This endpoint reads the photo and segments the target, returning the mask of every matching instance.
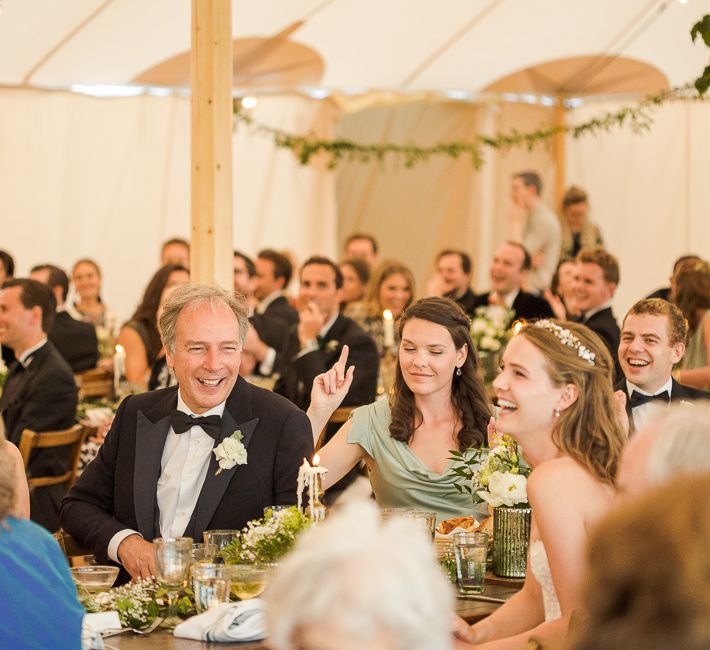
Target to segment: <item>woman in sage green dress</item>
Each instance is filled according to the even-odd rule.
[[[426,298],[409,307],[402,316],[399,329],[401,341],[394,388],[389,398],[354,410],[351,418],[319,452],[322,466],[329,469],[323,480],[325,489],[334,484],[362,459],[368,464],[373,491],[380,506],[387,507],[412,507],[436,512],[438,520],[474,514],[483,517],[487,515],[486,504],[473,506],[470,495],[458,493],[454,487],[457,477],[452,470],[451,450],[463,450],[484,444],[491,411],[482,382],[478,376],[475,351],[470,336],[470,320],[458,305],[447,298]],[[347,392],[356,368],[352,367],[345,371],[347,354],[345,350],[335,367],[315,379],[308,414],[316,437]]]

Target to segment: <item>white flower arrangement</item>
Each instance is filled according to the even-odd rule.
[[[520,448],[514,440],[508,436],[503,436],[499,444],[489,449],[468,450],[463,453],[453,451],[453,457],[456,462],[452,469],[462,480],[456,483],[456,489],[461,493],[471,494],[475,502],[485,501],[494,507],[504,506],[513,507],[517,506],[526,507],[528,502],[526,486],[531,469],[522,457]]]
[[[122,627],[131,627],[139,629],[146,627],[159,615],[159,605],[156,600],[156,596],[160,590],[160,586],[154,578],[146,578],[91,596],[82,597],[83,606],[89,612],[117,611]]]
[[[487,352],[497,352],[501,350],[510,337],[510,326],[515,314],[514,311],[498,305],[490,305],[477,308],[471,323],[471,337],[478,351]]]
[[[228,470],[232,468],[236,465],[243,465],[247,464],[247,451],[242,442],[243,436],[241,430],[236,430],[231,436],[223,440],[218,446],[212,450],[215,455],[219,466],[215,474],[218,475],[224,470]]]

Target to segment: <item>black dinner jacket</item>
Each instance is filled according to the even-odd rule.
[[[75,374],[96,367],[99,357],[97,336],[93,325],[74,319],[67,311],[61,311],[56,314],[55,321],[47,336],[71,367]]]
[[[682,401],[692,401],[710,399],[710,393],[691,387],[683,385],[672,379],[672,383],[670,399],[671,403],[678,403]],[[615,390],[621,390],[626,396],[626,412],[629,419],[629,433],[635,433],[635,427],[632,415],[632,410],[627,389],[626,378],[616,383]]]
[[[310,403],[310,395],[313,382],[316,376],[326,371],[337,361],[344,345],[349,345],[348,366],[355,365],[355,372],[353,382],[341,405],[346,406],[364,405],[373,402],[376,396],[377,382],[379,371],[379,356],[375,342],[354,320],[339,314],[321,342],[320,348],[298,357],[301,348],[296,325],[292,327],[282,351],[281,374],[273,390],[290,400],[300,408],[306,411]]]
[[[464,293],[458,298],[455,297],[455,292],[450,292],[444,296],[453,300],[471,317],[474,313],[476,306],[476,296],[469,286]]]
[[[620,340],[620,330],[611,308],[612,307],[608,307],[594,314],[588,319],[576,320],[586,326],[600,336],[607,347],[610,353],[614,363],[614,371],[613,382],[617,384],[624,376],[618,358],[618,351]]]
[[[512,308],[515,312],[515,318],[518,319],[530,320],[538,318],[551,318],[555,316],[549,304],[545,299],[528,292],[520,290],[512,304]],[[490,292],[476,296],[473,306],[472,313],[478,308],[482,306],[488,306],[489,302]]]
[[[128,397],[121,403],[111,428],[95,460],[90,463],[62,502],[60,515],[63,528],[77,539],[80,544],[92,550],[100,562],[107,562],[108,543],[115,534],[127,528],[139,531],[147,541],[160,536],[158,507],[156,494],[164,445],[170,428],[170,417],[177,405],[177,386]],[[240,377],[228,398],[222,419],[222,430],[214,446],[237,430],[241,430],[248,457],[246,465],[236,466],[217,475],[218,464],[213,454],[195,509],[183,535],[200,542],[205,529],[241,529],[248,521],[262,516],[265,506],[296,503],[297,474],[304,457],[310,457],[313,450],[313,439],[309,420],[304,413],[279,396],[250,384]]]
[[[288,323],[289,327],[297,323],[298,321],[298,311],[292,307],[285,296],[282,295],[271,302],[264,311],[262,315],[269,319],[273,318],[277,318]]]

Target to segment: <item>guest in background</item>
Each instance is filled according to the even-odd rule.
[[[148,390],[151,391],[176,385],[177,381],[174,374],[168,366],[166,359],[166,351],[163,345],[155,361],[151,367],[150,376],[148,382]],[[162,341],[162,332],[160,332],[160,319],[163,309],[164,304],[173,292],[179,285],[171,285],[164,288],[161,294],[159,305],[156,314],[156,322]]]
[[[345,260],[339,264],[343,278],[343,287],[341,291],[341,312],[349,305],[364,300],[368,289],[370,278],[370,267],[364,260],[357,258]]]
[[[549,304],[545,299],[523,290],[525,279],[531,268],[531,258],[526,248],[518,242],[508,241],[499,247],[494,256],[490,269],[491,291],[477,296],[473,302],[473,311],[480,307],[491,305],[497,305],[512,309],[515,313],[515,318],[528,320],[538,318],[552,317],[553,311]]]
[[[710,591],[707,580],[710,570],[710,499],[710,476],[705,474],[664,485],[628,502],[605,517],[592,533],[587,558],[588,574],[582,606],[584,612],[583,627],[573,647],[579,650],[594,650],[600,648],[618,648],[652,650],[671,648],[697,649],[710,647]]]
[[[168,264],[157,271],[148,283],[140,303],[130,320],[123,325],[119,333],[117,344],[123,345],[126,355],[125,373],[127,381],[138,386],[147,386],[150,369],[155,362],[162,347],[156,320],[156,315],[163,290],[167,287],[189,282],[189,272],[184,266]]]
[[[298,312],[290,305],[286,294],[286,290],[292,277],[293,267],[288,257],[272,249],[264,249],[258,253],[255,263],[256,275],[255,296],[259,301],[255,308],[255,312],[263,316],[265,320],[277,319],[284,321],[290,326],[294,325],[298,320]]]
[[[458,303],[467,314],[472,315],[474,311],[475,296],[470,286],[473,270],[473,266],[470,256],[462,250],[445,249],[438,254],[436,260],[436,273],[427,287],[429,295],[435,295],[449,298]]]
[[[670,286],[661,288],[650,294],[647,298],[660,298],[672,302],[673,300],[672,294],[673,290],[674,278],[685,264],[690,265],[703,260],[698,256],[691,254],[679,257],[674,264],[670,280]]]
[[[618,359],[618,352],[620,337],[620,331],[611,306],[612,300],[620,279],[618,262],[615,257],[602,248],[583,249],[576,258],[574,286],[574,296],[580,316],[575,319],[588,327],[603,339],[614,362],[614,382],[621,381],[623,374]]]
[[[372,270],[378,263],[378,252],[379,248],[378,243],[374,236],[368,233],[358,232],[350,235],[346,240],[344,248],[344,258],[349,259],[363,259],[369,266]]]
[[[564,257],[560,261],[553,277],[550,289],[544,292],[544,297],[550,305],[557,319],[562,320],[579,316],[579,312],[574,295],[574,281],[576,260]]]
[[[3,605],[0,620],[0,648],[51,648],[55,647],[80,648],[82,623],[85,611],[79,600],[66,560],[57,543],[46,530],[22,517],[17,508],[18,466],[5,444],[0,444],[0,567],[0,601]]]
[[[564,195],[561,208],[561,226],[562,238],[561,257],[575,258],[582,248],[603,247],[604,243],[599,227],[588,219],[589,204],[587,194],[583,189],[572,185]]]
[[[708,363],[710,356],[710,265],[704,262],[697,262],[682,266],[674,278],[673,299],[688,321],[689,333],[687,347],[676,378],[681,383],[705,390],[710,390],[710,367]]]
[[[631,432],[636,431],[650,422],[654,415],[654,409],[675,402],[710,398],[710,394],[678,383],[672,376],[673,366],[681,361],[684,355],[688,328],[687,322],[678,307],[662,299],[645,299],[634,304],[625,317],[622,326],[618,357],[625,378],[615,386],[624,395]]]
[[[511,185],[511,197],[513,206],[511,213],[511,239],[521,242],[531,255],[531,268],[527,278],[527,290],[533,293],[541,293],[549,287],[560,256],[561,240],[561,230],[559,218],[541,201],[542,181],[537,173],[530,171],[514,174]]]
[[[74,317],[85,322],[90,322],[96,326],[109,327],[109,312],[101,296],[101,286],[102,278],[100,269],[97,263],[91,259],[85,258],[76,262],[72,270],[72,280],[78,299],[74,300],[72,307]]]
[[[14,275],[14,268],[15,266],[13,257],[4,250],[0,250],[0,288],[8,280],[12,279]],[[15,360],[14,354],[10,348],[6,346],[1,346],[2,360],[8,368]]]
[[[343,314],[352,319],[375,341],[380,358],[385,355],[383,314],[384,310],[389,309],[395,321],[399,319],[405,309],[413,302],[415,291],[415,282],[413,274],[410,269],[400,262],[393,260],[386,260],[374,269],[366,301],[350,304]]]
[[[51,264],[37,265],[31,270],[30,277],[48,286],[54,293],[57,305],[57,315],[47,336],[71,367],[74,373],[79,373],[96,367],[99,356],[98,340],[94,326],[88,323],[77,320],[70,315],[65,306],[69,285],[69,278],[63,270]]]
[[[186,269],[190,269],[190,246],[189,242],[181,238],[172,238],[163,243],[161,249],[161,266],[165,266],[170,264],[184,267]]]
[[[254,294],[256,283],[256,268],[252,259],[242,252],[235,250],[233,254],[233,276],[234,290],[245,297],[252,311],[256,301]]]
[[[451,589],[433,558],[431,542],[414,522],[399,518],[381,523],[379,511],[370,502],[357,502],[349,505],[329,518],[325,523],[306,532],[298,539],[294,549],[281,564],[273,582],[265,595],[269,645],[276,650],[295,650],[306,648],[325,650],[447,650],[451,647],[449,622],[453,601]]]
[[[0,411],[8,440],[18,447],[25,429],[42,432],[66,429],[74,424],[78,393],[71,368],[46,336],[56,317],[56,297],[50,288],[36,280],[26,279],[16,279],[6,282],[0,293],[0,343],[13,349],[18,360],[11,366],[0,400]],[[64,491],[61,485],[34,488],[30,497],[32,519],[52,532],[59,528],[58,509]],[[33,450],[28,469],[28,476],[57,476],[67,471],[70,460],[68,447]]]

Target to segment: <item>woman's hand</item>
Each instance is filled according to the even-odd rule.
[[[314,436],[318,435],[336,408],[340,405],[347,393],[352,383],[355,367],[351,366],[346,369],[349,347],[345,345],[338,360],[331,369],[317,376],[313,382],[310,405],[307,413],[312,425]]]
[[[624,432],[628,435],[630,427],[629,417],[626,410],[627,395],[622,390],[618,390],[614,392],[615,402],[615,407],[616,415]]]

